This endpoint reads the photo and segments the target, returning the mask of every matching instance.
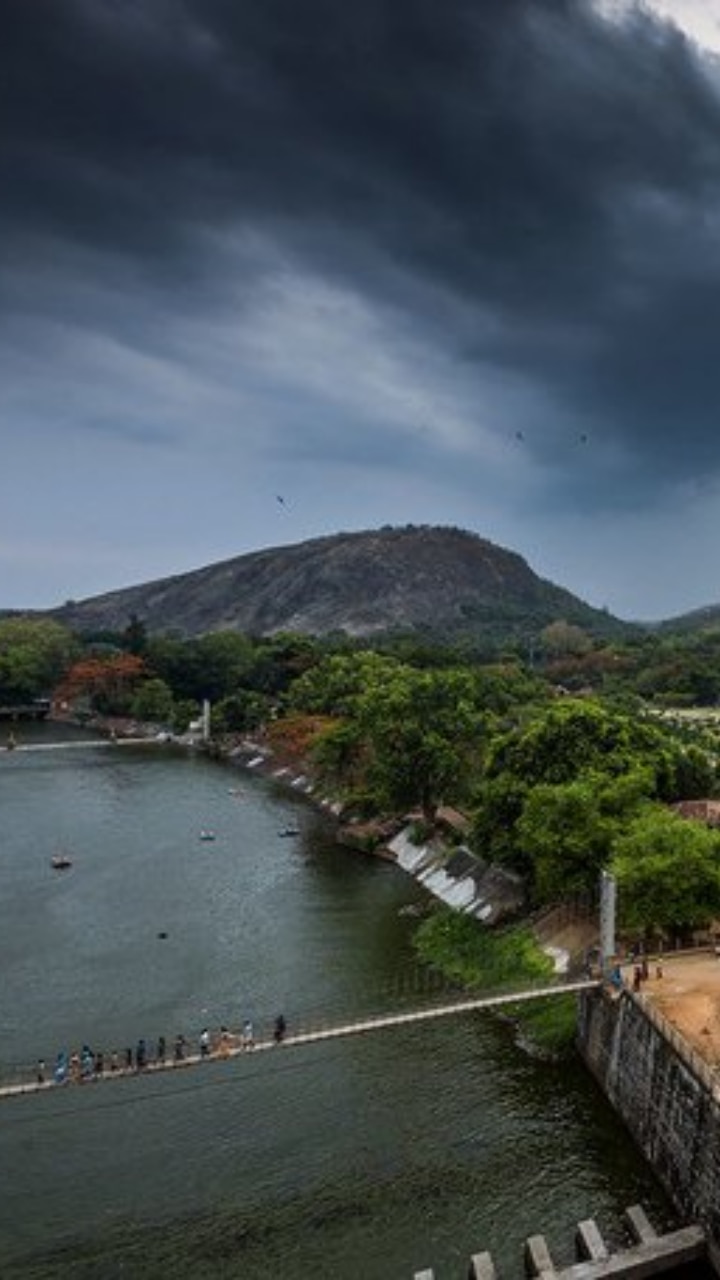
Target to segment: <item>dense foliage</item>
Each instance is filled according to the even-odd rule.
[[[67,629],[52,621],[17,617],[0,620],[0,705],[8,707],[31,703],[36,699],[49,697],[74,657],[79,651],[80,645]]]
[[[440,907],[422,922],[415,934],[414,945],[420,958],[466,988],[498,991],[507,986],[516,986],[519,976],[527,982],[550,980],[553,973],[552,961],[539,947],[531,931],[523,926],[492,932],[478,929],[474,918]]]
[[[698,925],[720,910],[720,848],[716,834],[671,814],[672,802],[718,795],[719,721],[713,706],[691,710],[720,696],[720,629],[682,634],[642,630],[611,643],[587,635],[576,622],[559,620],[521,643],[508,636],[502,661],[455,640],[451,648],[416,636],[383,636],[373,647],[342,635],[320,639],[290,634],[258,639],[229,631],[191,639],[148,635],[141,619],[131,617],[122,633],[78,637],[52,621],[12,616],[0,621],[0,705],[13,706],[52,695],[74,714],[132,717],[183,731],[208,698],[211,704],[214,735],[263,734],[276,750],[306,757],[321,780],[358,815],[401,815],[416,809],[431,824],[440,805],[460,807],[471,817],[470,843],[481,856],[520,870],[537,904],[594,889],[600,870],[611,866],[618,878],[623,916],[628,927],[673,931]]]

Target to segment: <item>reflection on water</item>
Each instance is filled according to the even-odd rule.
[[[673,1222],[666,1202],[609,1107],[578,1063],[560,1068],[530,1060],[516,1049],[509,1028],[493,1018],[473,1016],[300,1049],[287,1048],[179,1073],[67,1089],[5,1105],[2,1112],[0,1243],[8,1276],[240,1276],[249,1280],[286,1272],[352,1280],[390,1280],[432,1265],[438,1280],[465,1275],[469,1254],[485,1247],[515,1276],[523,1236],[543,1230],[559,1261],[572,1261],[574,1224],[593,1215],[611,1242],[621,1241],[621,1210],[640,1199],[661,1228]],[[2,816],[0,940],[3,1060],[27,1062],[87,1042],[108,1048],[211,1025],[268,1024],[281,1008],[291,1020],[319,1014],[348,1017],[412,999],[411,919],[399,913],[422,892],[394,868],[337,848],[329,824],[292,793],[198,758],[126,749],[4,756],[0,762],[0,809]],[[48,860],[60,842],[74,850],[71,872],[53,875]],[[300,827],[298,838],[277,838],[286,824]],[[216,831],[215,842],[200,842],[202,827]]]

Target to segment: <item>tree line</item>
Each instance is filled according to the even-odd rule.
[[[720,736],[711,724],[696,732],[658,717],[673,682],[682,706],[712,690],[713,663],[720,669],[720,642],[713,636],[644,636],[608,649],[565,623],[546,628],[532,657],[508,650],[490,661],[460,645],[447,646],[409,636],[387,637],[371,646],[341,635],[319,638],[290,634],[259,639],[225,631],[194,638],[148,635],[142,621],[132,617],[123,633],[76,636],[52,620],[15,617],[0,621],[0,704],[12,705],[50,696],[75,716],[129,716],[183,733],[207,697],[212,703],[212,732],[217,739],[258,732],[302,750],[319,779],[358,817],[399,816],[416,809],[421,823],[431,830],[440,804],[461,808],[470,818],[468,841],[478,854],[522,874],[532,902],[538,905],[595,889],[601,868],[617,875],[622,916],[628,928],[672,933],[704,924],[720,911],[720,834],[705,825],[682,818],[673,806],[680,801],[719,795]]]

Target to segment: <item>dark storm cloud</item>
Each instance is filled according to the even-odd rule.
[[[9,0],[2,29],[1,242],[18,285],[9,301],[32,311],[36,276],[22,289],[23,265],[94,250],[98,278],[130,269],[149,287],[193,290],[206,278],[222,279],[222,256],[211,233],[258,226],[319,269],[404,309],[408,326],[424,330],[466,369],[507,371],[543,394],[522,425],[529,453],[567,470],[578,493],[600,482],[601,473],[568,460],[568,439],[615,447],[624,464],[611,475],[617,500],[640,489],[720,471],[720,440],[713,419],[720,383],[714,340],[720,315],[720,100],[717,84],[677,31],[640,12],[611,24],[580,0],[446,0],[367,0],[358,6],[319,0]]]

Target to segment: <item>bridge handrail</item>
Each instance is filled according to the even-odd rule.
[[[601,979],[593,977],[571,980],[560,977],[551,981],[541,980],[524,985],[522,989],[486,991],[449,1000],[431,1002],[418,1008],[372,1014],[346,1022],[315,1022],[309,1017],[295,1023],[283,1038],[283,1045],[299,1047],[368,1032],[400,1027],[460,1014],[511,1006],[533,1000],[584,991],[601,986]],[[37,1063],[0,1063],[0,1098],[35,1092],[58,1087],[52,1079],[53,1054],[45,1060],[45,1073],[48,1078],[41,1081],[37,1078]],[[199,1052],[189,1052],[180,1060],[174,1061],[169,1043],[169,1054],[163,1062],[151,1060],[141,1069],[123,1066],[112,1071],[105,1065],[101,1078],[93,1075],[92,1079],[111,1079],[196,1065],[209,1059]],[[249,1051],[242,1046],[242,1029],[228,1029],[227,1039],[221,1042],[216,1035],[209,1058],[213,1060],[235,1058]],[[256,1040],[251,1053],[276,1047],[274,1038],[270,1035]],[[188,1044],[199,1044],[199,1035],[185,1038]]]

